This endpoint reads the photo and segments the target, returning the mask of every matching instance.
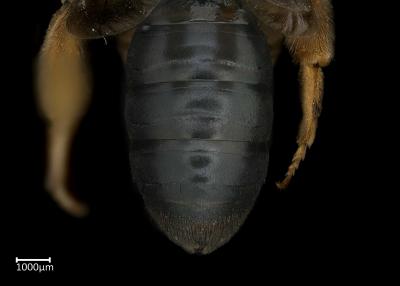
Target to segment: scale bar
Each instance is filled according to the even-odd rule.
[[[27,261],[32,262],[47,261],[49,263],[51,263],[51,257],[50,257],[47,259],[24,259],[16,257],[16,263],[23,261],[27,262],[29,262]]]

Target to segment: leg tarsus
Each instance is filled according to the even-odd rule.
[[[61,208],[71,215],[77,217],[83,217],[89,214],[89,207],[84,203],[75,198],[67,187],[69,165],[68,165],[72,139],[74,135],[75,128],[63,125],[59,126],[55,125],[48,127],[48,132],[47,136],[48,140],[48,146],[46,184],[46,189],[47,191]]]
[[[296,171],[299,167],[301,161],[304,160],[306,154],[307,148],[308,147],[304,144],[300,144],[302,145],[299,145],[293,157],[291,165],[289,167],[284,179],[281,181],[276,183],[276,186],[280,189],[286,189],[290,183],[292,178],[294,177]]]
[[[47,190],[58,206],[69,214],[73,216],[78,218],[85,217],[89,214],[90,211],[88,205],[77,199],[62,185],[57,186],[59,187],[48,187]]]

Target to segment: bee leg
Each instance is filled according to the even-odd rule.
[[[334,36],[332,16],[332,8],[329,0],[242,0],[244,7],[253,13],[257,19],[261,29],[268,36],[272,35],[276,38],[276,33],[280,33],[284,39],[294,59],[300,66],[301,97],[303,117],[299,128],[297,140],[298,147],[294,155],[285,177],[283,181],[277,183],[278,188],[286,188],[297,170],[301,161],[305,158],[307,149],[313,144],[317,127],[318,118],[320,114],[323,89],[323,74],[321,68],[329,64],[333,56],[333,46]],[[272,58],[276,57],[278,51],[272,43]],[[268,39],[270,47],[272,39]],[[272,42],[280,43],[274,40],[274,38]]]
[[[309,30],[302,35],[286,36],[286,43],[294,59],[300,66],[300,74],[302,113],[303,113],[297,137],[297,149],[293,157],[285,177],[282,181],[277,183],[278,188],[283,189],[287,187],[299,166],[300,162],[304,159],[308,148],[310,148],[314,141],[316,133],[318,120],[322,107],[323,88],[324,78],[322,68],[329,64],[333,56],[333,50],[334,34],[332,20],[332,8],[329,0],[312,0],[312,9]]]
[[[88,212],[87,205],[73,197],[67,188],[68,168],[72,141],[79,123],[87,108],[90,98],[90,84],[91,80],[85,57],[84,41],[70,35],[66,28],[66,19],[68,15],[70,5],[67,1],[52,18],[45,40],[39,55],[37,75],[38,103],[43,115],[47,120],[47,152],[46,189],[61,208],[70,214],[78,217],[85,216]]]

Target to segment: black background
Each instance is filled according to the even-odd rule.
[[[366,39],[365,24],[360,17],[367,17],[366,12],[344,1],[334,1],[337,40],[335,60],[326,70],[326,88],[322,114],[316,141],[289,188],[281,193],[273,185],[285,172],[295,147],[295,139],[300,116],[300,105],[297,88],[297,68],[293,65],[287,52],[283,53],[276,68],[276,83],[274,139],[268,178],[254,209],[240,231],[228,244],[208,256],[191,256],[170,242],[153,226],[144,211],[142,200],[131,182],[121,111],[121,78],[123,71],[113,40],[97,40],[90,43],[91,59],[95,80],[93,102],[83,121],[73,146],[71,187],[92,206],[92,213],[87,219],[75,219],[62,212],[52,201],[43,189],[45,143],[44,138],[45,128],[35,106],[33,87],[33,66],[51,16],[59,8],[59,0],[41,0],[18,9],[15,18],[7,27],[12,27],[12,34],[7,42],[11,63],[7,68],[6,85],[13,89],[8,98],[15,100],[11,108],[3,107],[10,133],[6,140],[12,146],[5,152],[12,158],[7,165],[6,177],[10,182],[3,191],[12,195],[11,200],[5,200],[6,239],[4,261],[10,273],[15,273],[15,257],[52,257],[55,273],[42,275],[62,275],[89,274],[93,277],[108,275],[127,277],[133,281],[145,274],[148,282],[157,278],[181,280],[184,274],[189,274],[196,280],[215,274],[236,279],[245,275],[249,280],[260,275],[264,278],[294,276],[300,273],[310,278],[315,278],[315,273],[323,274],[329,280],[343,273],[353,273],[362,260],[365,264],[377,248],[371,248],[370,233],[365,226],[374,223],[374,202],[370,208],[364,203],[370,195],[366,188],[370,183],[369,174],[364,172],[366,150],[374,139],[364,119],[366,95],[374,92],[372,84],[361,90],[359,85],[369,81],[360,74],[369,66],[363,63]]]

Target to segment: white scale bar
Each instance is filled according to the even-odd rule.
[[[46,261],[49,263],[51,263],[51,257],[50,257],[47,259],[23,259],[16,257],[16,263],[23,261],[27,262],[27,261],[31,262]]]

